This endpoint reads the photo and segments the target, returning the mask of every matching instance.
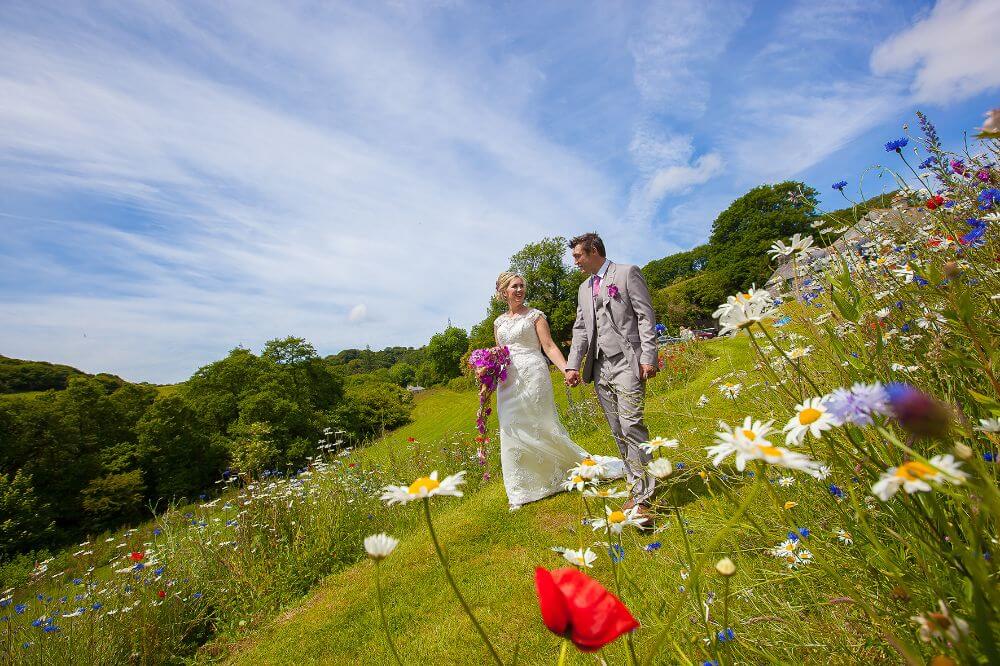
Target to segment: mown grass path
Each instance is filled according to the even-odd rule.
[[[562,493],[509,514],[498,468],[493,481],[463,498],[433,502],[434,520],[457,582],[507,662],[518,652],[520,664],[556,663],[560,642],[542,627],[534,591],[533,571],[536,566],[555,568],[566,564],[552,546],[579,547],[580,494]],[[348,664],[389,664],[392,660],[380,626],[372,562],[363,561],[325,579],[311,594],[267,626],[232,645],[231,662],[238,664],[339,663]],[[750,388],[736,401],[723,399],[711,380],[734,371],[753,371],[746,339],[704,343],[704,357],[687,382],[669,384],[669,377],[652,386],[646,412],[652,435],[680,438],[682,445],[670,458],[686,462],[685,481],[676,483],[679,501],[685,508],[688,530],[705,541],[731,510],[731,505],[712,494],[695,471],[705,469],[704,446],[710,443],[717,419],[739,419],[749,411],[767,418],[767,405],[755,400]],[[411,518],[396,534],[401,545],[381,566],[389,626],[405,663],[485,663],[487,653],[448,587],[424,524]],[[626,534],[625,600],[644,624],[635,637],[641,652],[655,633],[657,618],[674,600],[685,579],[682,563],[683,547],[674,517],[662,516],[655,535]],[[769,600],[762,609],[751,595],[733,609],[765,618],[762,634],[771,642],[788,642],[787,655],[817,654],[825,649],[822,637],[801,651],[798,622],[785,628],[770,615],[778,607],[802,613],[796,590],[820,591],[816,581],[804,583],[808,575],[785,581],[781,573],[753,572],[752,560],[769,559],[753,515],[719,546],[719,554],[734,554],[742,566],[733,586],[790,585],[789,597]],[[441,390],[419,397],[412,424],[372,445],[358,456],[370,464],[401,457],[408,436],[429,444],[469,436],[476,395]],[[809,609],[808,625],[842,649],[863,644],[850,610]],[[669,645],[657,663],[676,663],[678,654],[694,655],[705,633],[693,625]],[[583,527],[582,541],[600,555],[592,573],[610,587],[612,578],[606,547],[594,545],[601,537]],[[582,445],[596,453],[611,453],[613,448],[606,424],[576,436]],[[627,663],[622,640],[604,650],[609,663]],[[401,514],[420,511],[419,504],[384,509]],[[573,652],[569,663],[594,663],[592,657]],[[554,389],[561,407],[566,405],[565,390],[560,385]],[[695,406],[703,393],[711,398],[705,408]],[[650,553],[644,548],[653,541],[662,545]],[[591,392],[589,387],[576,393],[575,401]],[[431,470],[413,469],[412,479]],[[753,584],[743,577],[752,573]]]

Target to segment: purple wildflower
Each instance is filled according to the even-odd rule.
[[[908,384],[896,382],[886,385],[885,389],[892,411],[900,426],[917,437],[942,437],[946,435],[950,427],[951,416],[946,406],[936,399]]]
[[[849,389],[845,388],[839,388],[832,392],[825,402],[828,410],[842,424],[850,423],[859,426],[871,425],[873,415],[883,415],[889,413],[888,397],[882,385],[877,383],[869,384],[857,383]]]
[[[994,188],[983,189],[978,196],[979,208],[983,210],[987,210],[1000,205],[1000,189]]]
[[[848,185],[847,181],[842,180],[832,184],[832,188],[836,190],[841,191]]]

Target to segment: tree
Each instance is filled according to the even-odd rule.
[[[346,431],[354,438],[359,440],[409,423],[412,409],[412,397],[409,392],[393,384],[370,381],[359,383],[346,389],[344,402],[336,411],[334,416],[337,427]]]
[[[565,348],[572,336],[572,328],[576,315],[578,287],[586,276],[563,260],[567,253],[567,240],[562,237],[554,237],[528,244],[510,258],[510,270],[521,275],[524,279],[528,304],[546,313],[554,342]]]
[[[468,336],[464,329],[449,325],[443,332],[433,335],[427,346],[427,356],[437,376],[443,381],[460,375],[462,370],[460,360],[467,350],[469,342]]]
[[[772,268],[766,251],[776,239],[789,237],[795,233],[807,233],[811,231],[810,223],[816,220],[817,191],[799,182],[788,181],[774,185],[763,185],[755,188],[735,201],[717,217],[713,224],[710,240],[710,254],[707,267],[724,275],[723,285],[726,292],[730,292],[745,288],[754,282],[761,283],[770,275]]]
[[[141,471],[137,469],[129,472],[118,474],[111,474],[92,480],[82,492],[82,504],[90,519],[90,524],[101,529],[114,527],[124,522],[129,522],[141,519],[143,512],[143,502],[145,491]]]
[[[12,475],[0,473],[0,560],[45,541],[55,527],[49,516],[49,507],[35,495],[31,475],[19,470]]]
[[[391,381],[398,386],[405,387],[412,384],[416,377],[416,368],[408,363],[400,362],[395,364],[389,369],[389,373]]]
[[[232,437],[229,443],[233,466],[242,474],[246,475],[250,478],[255,478],[263,471],[277,464],[278,460],[278,449],[272,440],[270,427],[265,423],[238,423],[233,426],[230,433]]]
[[[210,485],[219,477],[226,463],[226,452],[212,439],[216,431],[209,420],[181,395],[170,395],[157,400],[147,411],[137,426],[139,456],[151,499],[190,497]]]

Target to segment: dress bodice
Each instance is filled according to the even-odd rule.
[[[512,315],[505,313],[497,317],[494,323],[497,341],[500,345],[508,347],[512,354],[527,352],[535,352],[541,355],[540,343],[535,327],[535,323],[539,317],[544,317],[543,313],[536,309],[532,309],[521,315]]]

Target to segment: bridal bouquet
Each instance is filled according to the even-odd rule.
[[[478,431],[483,435],[486,431],[486,421],[492,411],[488,405],[490,397],[500,383],[506,380],[508,367],[510,363],[510,353],[507,346],[473,350],[470,356],[469,364],[474,370],[480,385],[479,392],[480,406],[478,410],[476,422]]]

